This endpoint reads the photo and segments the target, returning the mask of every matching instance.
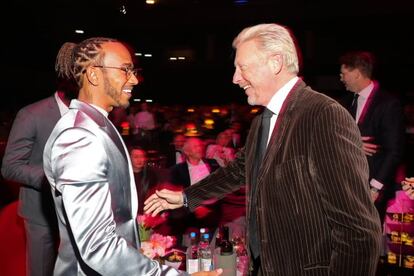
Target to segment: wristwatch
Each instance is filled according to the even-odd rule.
[[[186,192],[182,192],[183,198],[183,206],[187,208],[188,208],[188,202],[187,197],[185,193]]]

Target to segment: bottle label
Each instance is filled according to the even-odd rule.
[[[187,259],[187,272],[190,274],[194,273],[199,271],[199,260],[197,259]]]
[[[202,258],[200,261],[200,271],[212,271],[212,259],[208,259]]]

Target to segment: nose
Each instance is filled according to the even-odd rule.
[[[240,72],[240,70],[239,69],[235,69],[235,73],[234,71],[232,82],[235,84],[239,84],[242,79]]]
[[[136,74],[131,74],[131,76],[128,81],[133,85],[136,85],[140,82],[139,77],[139,76],[134,75]]]

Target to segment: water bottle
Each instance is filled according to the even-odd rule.
[[[213,269],[213,256],[209,241],[209,234],[205,233],[201,239],[199,244],[198,253],[199,260],[200,264],[200,271],[212,271]]]
[[[186,256],[186,269],[189,274],[191,274],[199,271],[198,247],[196,232],[192,232],[191,231],[190,236],[190,245],[187,249]]]

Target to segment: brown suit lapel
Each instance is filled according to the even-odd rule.
[[[285,134],[287,129],[291,122],[294,112],[293,112],[296,105],[297,99],[300,95],[300,90],[302,90],[306,85],[300,78],[289,93],[283,104],[274,127],[272,133],[263,161],[258,173],[258,184],[263,174],[267,173],[271,164],[277,156],[284,139]]]

